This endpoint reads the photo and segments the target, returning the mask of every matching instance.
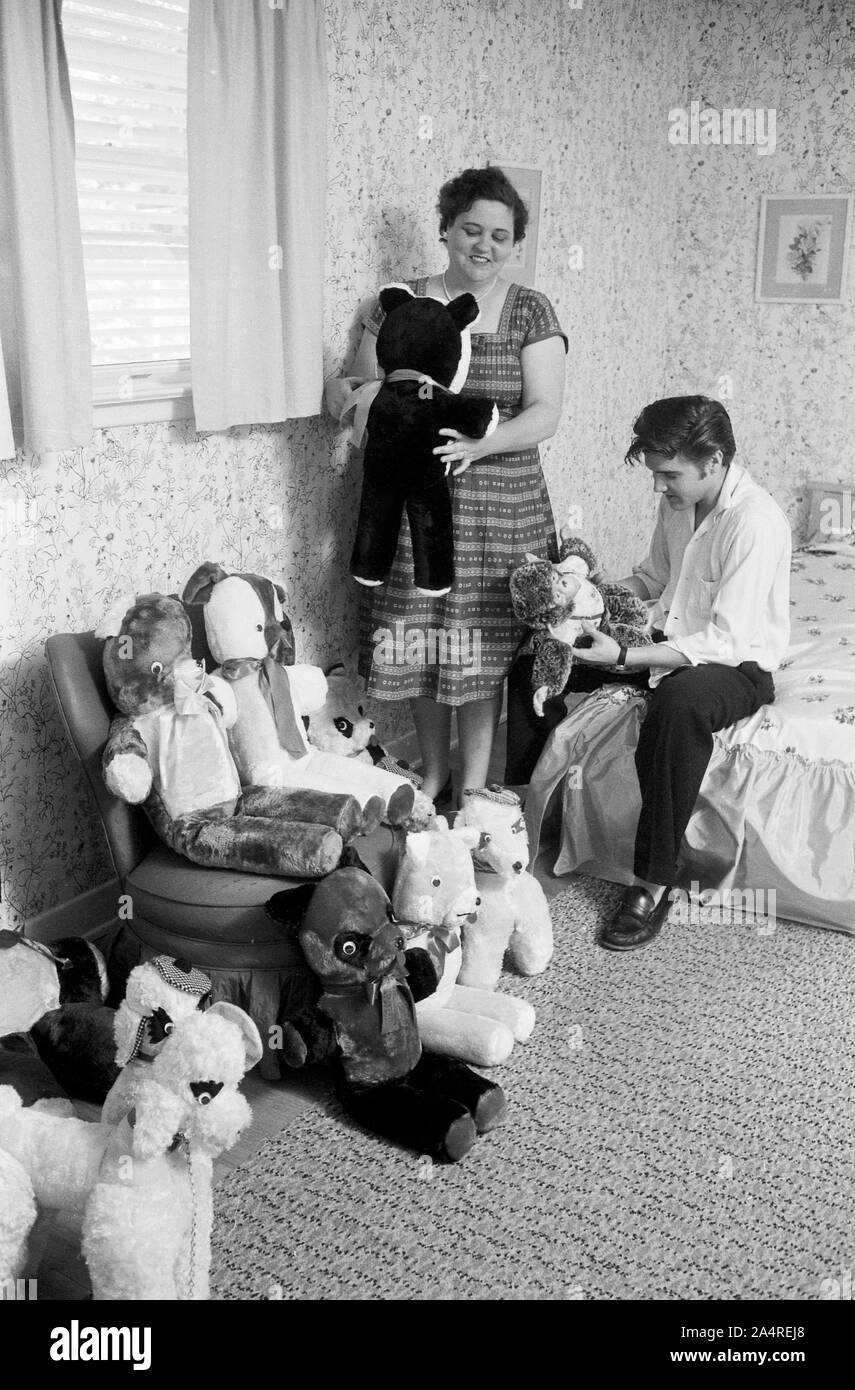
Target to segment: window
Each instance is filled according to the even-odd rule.
[[[140,419],[139,402],[174,402],[171,407],[141,412],[149,418],[190,413],[190,384],[186,90],[187,0],[63,0],[62,19],[75,117],[78,192],[91,329],[95,405],[124,401],[129,410],[117,418]]]

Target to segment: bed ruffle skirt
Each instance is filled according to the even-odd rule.
[[[762,750],[748,744],[728,746],[727,733],[716,736],[714,750],[680,853],[678,886],[715,892],[758,912],[855,934],[855,765],[841,761],[808,759],[796,753]],[[534,858],[542,845],[559,843],[554,874],[583,873],[625,884],[632,882],[633,847],[641,800],[633,758],[646,699],[636,688],[613,686],[586,696],[569,696],[567,718],[551,733],[530,782],[525,813]]]

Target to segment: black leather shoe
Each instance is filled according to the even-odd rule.
[[[640,948],[652,940],[659,934],[671,904],[670,899],[671,888],[667,886],[658,903],[654,903],[653,897],[646,889],[636,885],[625,889],[617,910],[598,938],[598,944],[608,950],[625,951]]]

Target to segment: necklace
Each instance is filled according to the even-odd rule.
[[[494,290],[499,278],[498,273],[494,278],[488,289],[484,291],[479,295],[474,293],[474,291],[470,291],[478,304],[488,297]],[[451,303],[451,296],[448,290],[446,279],[446,272],[444,271],[441,276],[443,290],[446,298],[446,302]]]

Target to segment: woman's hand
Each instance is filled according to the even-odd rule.
[[[481,439],[472,439],[451,428],[442,428],[437,433],[449,437],[451,442],[437,447],[433,450],[434,454],[444,459],[447,464],[458,462],[458,467],[452,469],[452,477],[464,473],[472,463],[495,452],[494,441],[495,433]]]
[[[596,666],[606,666],[613,665],[617,662],[620,652],[620,645],[611,637],[604,634],[590,622],[582,619],[582,626],[586,634],[591,636],[594,644],[589,648],[573,647],[574,658]]]

